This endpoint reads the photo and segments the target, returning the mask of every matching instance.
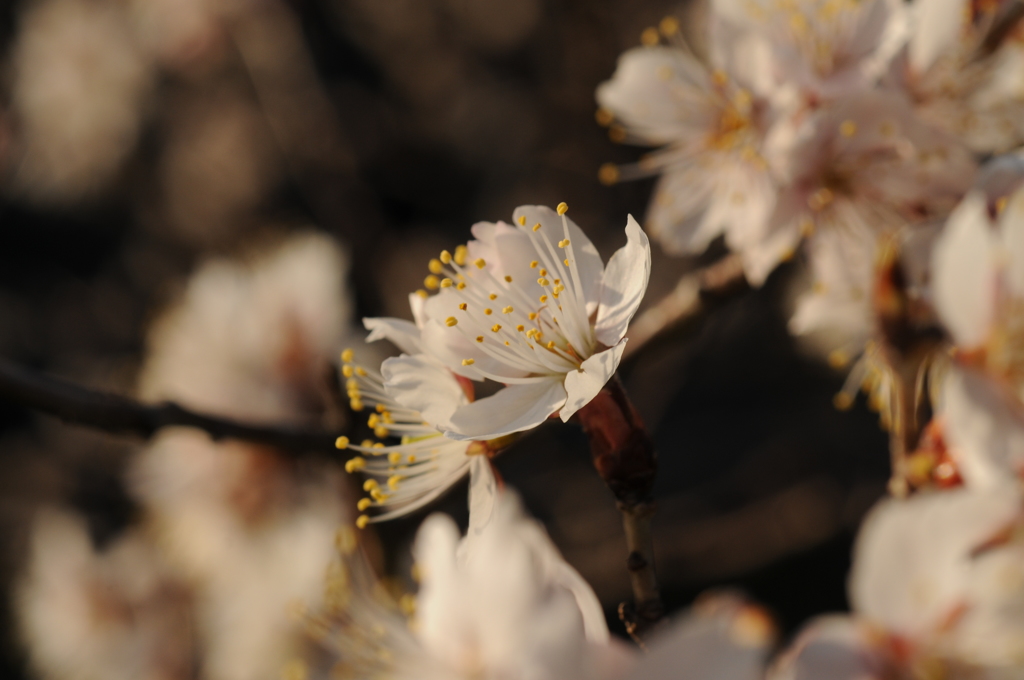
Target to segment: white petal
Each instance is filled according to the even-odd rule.
[[[964,0],[916,0],[909,44],[909,59],[911,68],[918,74],[925,72],[940,54],[951,49],[960,36],[964,19]]]
[[[940,413],[945,424],[945,435],[950,445],[950,454],[956,462],[963,478],[970,487],[985,488],[1014,482],[1016,476],[1024,467],[1024,421],[999,387],[979,372],[953,365],[944,381]]]
[[[994,311],[994,240],[990,230],[985,195],[976,191],[969,194],[950,216],[933,252],[933,267],[935,304],[942,320],[957,343],[964,348],[973,348],[982,342],[988,333]]]
[[[589,308],[591,303],[596,307],[604,265],[594,245],[579,227],[567,216],[570,239],[582,285],[584,298],[588,304],[588,313],[594,311]],[[533,206],[525,205],[517,208],[512,215],[517,224],[520,217],[526,217],[525,223],[528,229],[539,222],[543,227],[536,233],[554,245],[564,238],[562,219],[555,211],[545,206]],[[562,252],[556,247],[555,253]]]
[[[590,357],[582,363],[579,370],[568,373],[565,377],[565,390],[567,394],[567,399],[560,412],[561,419],[566,422],[581,408],[591,401],[600,391],[612,376],[617,368],[626,343],[625,338],[613,347]]]
[[[532,428],[540,424],[565,403],[566,391],[560,376],[552,376],[551,380],[506,386],[493,395],[460,407],[451,418],[451,429],[445,431],[445,435],[455,440],[485,440]]]
[[[440,429],[447,428],[456,409],[468,401],[461,386],[449,370],[423,355],[404,356],[386,359],[381,367],[385,388],[389,394],[401,405],[420,413],[426,422]]]
[[[416,354],[422,351],[420,340],[420,330],[414,323],[401,319],[387,317],[363,318],[364,327],[370,332],[366,338],[366,342],[372,342],[382,339],[388,340],[406,354]]]
[[[907,500],[885,500],[873,509],[862,526],[854,551],[854,563],[850,578],[850,598],[855,610],[867,619],[896,634],[914,637],[933,634],[963,605],[969,582],[971,560],[974,551],[1004,529],[1019,512],[1020,493],[1012,487],[996,487],[980,493],[965,488],[915,496]]]
[[[880,680],[888,676],[891,664],[884,638],[868,626],[854,617],[841,615],[826,615],[813,620],[801,633],[789,649],[774,663],[769,676],[770,680]]]
[[[463,591],[456,565],[456,552],[459,539],[459,529],[449,517],[437,513],[427,518],[418,530],[413,550],[415,561],[424,576],[422,586],[417,596],[417,612],[418,636],[436,657],[453,658],[459,653],[461,640],[451,632],[462,626],[465,616]]]
[[[473,537],[479,536],[491,523],[495,514],[497,497],[499,493],[496,480],[489,461],[485,455],[473,455],[470,467],[469,500],[469,524],[466,536],[460,546],[460,552],[464,552],[466,544],[472,541]]]
[[[627,244],[613,254],[605,270],[602,282],[598,311],[594,330],[598,341],[609,347],[616,345],[624,336],[629,323],[643,299],[650,276],[651,258],[649,240],[633,217],[629,214],[626,228]]]

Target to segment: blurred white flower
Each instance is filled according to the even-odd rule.
[[[1019,488],[1003,485],[980,491],[963,488],[917,495],[905,501],[885,500],[868,515],[857,541],[850,581],[850,596],[854,612],[899,643],[903,663],[1003,669],[1013,668],[1018,675],[1024,668],[1024,621],[1019,614],[1024,604],[1024,544],[1020,542],[1021,500]]]
[[[427,279],[428,287],[441,289],[424,303],[421,342],[425,355],[403,361],[402,370],[385,375],[385,385],[399,403],[421,413],[451,414],[449,419],[437,418],[435,424],[453,439],[485,440],[532,428],[557,412],[564,422],[588,403],[614,374],[624,349],[626,329],[646,290],[651,267],[648,238],[630,216],[626,228],[627,244],[613,255],[606,268],[592,243],[565,214],[565,204],[560,204],[558,213],[543,206],[522,206],[514,211],[514,226],[504,223],[476,223],[468,248],[431,263],[432,273]],[[465,378],[501,382],[507,385],[492,396],[456,405],[452,401],[454,390],[436,390],[427,374],[436,371],[435,360]]]
[[[892,650],[884,636],[875,628],[851,616],[832,615],[815,618],[804,628],[790,647],[774,661],[767,675],[768,680],[889,680],[902,677]]]
[[[419,530],[414,551],[422,585],[416,599],[405,598],[407,612],[416,609],[411,626],[385,602],[356,549],[355,541],[342,530],[343,561],[329,572],[326,612],[310,620],[325,645],[337,653],[333,672],[368,678],[382,673],[398,678],[595,678],[619,676],[629,662],[629,653],[610,640],[600,605],[588,584],[563,560],[539,524],[525,517],[514,492],[495,494],[492,482],[474,489],[469,534],[460,541],[458,529],[449,518],[437,515],[428,518]]]
[[[1019,413],[1024,399],[1024,303],[1024,190],[992,202],[982,190],[971,192],[951,216],[935,249],[933,265],[935,305],[956,347],[955,364],[945,382],[940,410],[951,452],[967,484],[996,485],[1024,470],[1024,420]]]
[[[1024,44],[1012,32],[992,47],[987,44],[993,29],[1012,4],[1001,2],[977,3],[964,0],[915,0],[910,7],[913,15],[905,60],[897,62],[896,81],[907,90],[914,102],[916,111],[926,122],[957,136],[974,151],[981,153],[1004,152],[1024,141]]]
[[[73,201],[98,192],[109,183],[133,148],[143,123],[144,101],[153,84],[153,66],[137,47],[120,3],[106,0],[47,0],[26,4],[12,56],[13,80],[11,95],[12,112],[16,119],[14,185],[36,200]]]
[[[668,253],[701,253],[715,237],[724,233],[729,246],[743,255],[748,278],[759,285],[767,274],[749,245],[758,239],[773,205],[775,190],[761,148],[768,121],[767,104],[750,83],[736,79],[724,63],[716,63],[713,71],[681,46],[651,46],[632,49],[621,55],[614,76],[596,89],[600,117],[613,117],[628,142],[663,147],[632,166],[603,166],[601,178],[606,183],[653,174],[662,174],[647,216],[647,227]],[[738,43],[734,58],[717,60],[736,67],[739,60],[753,61],[762,56],[753,45]]]
[[[22,638],[28,645],[32,667],[43,678],[57,680],[189,680],[200,653],[192,637],[191,592],[185,582],[175,576],[143,535],[128,533],[101,552],[94,549],[83,519],[52,509],[41,511],[32,527],[30,551],[26,571],[14,593]]]

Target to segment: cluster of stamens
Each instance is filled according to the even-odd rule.
[[[425,281],[425,288],[458,298],[456,315],[446,317],[442,323],[476,343],[484,353],[505,365],[535,376],[562,373],[575,369],[592,351],[596,343],[586,312],[586,307],[565,214],[568,206],[561,202],[557,210],[563,221],[563,238],[554,245],[539,232],[542,228],[540,222],[528,227],[525,216],[518,218],[518,229],[528,235],[538,257],[529,263],[542,293],[535,299],[510,275],[497,275],[493,265],[480,257],[469,263],[467,249],[462,245],[452,254],[445,250],[428,264],[431,273]],[[491,373],[479,367],[475,358],[462,359],[463,367],[473,367],[474,377],[506,383],[529,382],[534,378],[512,378]]]
[[[420,413],[397,404],[385,391],[382,377],[375,372],[353,364],[354,354],[350,348],[342,353],[342,370],[352,409],[357,412],[365,409],[368,403],[373,409],[366,422],[378,440],[367,439],[356,445],[346,437],[338,437],[336,448],[361,452],[346,462],[345,468],[350,474],[359,473],[366,477],[362,488],[368,495],[357,502],[357,509],[362,513],[373,507],[385,509],[383,513],[373,516],[360,514],[355,523],[361,529],[369,523],[389,519],[412,511],[432,500],[465,473],[469,463],[466,455],[467,443],[446,439],[431,425],[424,422]],[[387,444],[381,440],[400,437],[400,444]]]

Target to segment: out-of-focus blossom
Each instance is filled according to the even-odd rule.
[[[902,677],[899,667],[883,634],[876,628],[850,616],[832,615],[818,618],[809,623],[790,647],[774,662],[767,675],[768,680],[895,680]]]
[[[1014,28],[995,45],[988,44],[997,25],[1013,4],[1006,2],[973,3],[962,0],[915,0],[906,58],[897,62],[896,80],[912,97],[917,112],[923,120],[959,137],[973,150],[980,153],[1005,152],[1024,141],[1024,83],[1020,75],[1024,67],[1024,47],[1018,29]]]
[[[714,238],[724,233],[729,246],[743,255],[746,273],[753,283],[760,284],[770,270],[760,249],[761,233],[774,201],[775,190],[761,149],[768,122],[767,105],[750,83],[731,74],[722,63],[710,69],[681,47],[653,45],[633,49],[621,55],[614,77],[598,87],[596,97],[606,121],[616,120],[615,130],[628,141],[661,148],[633,166],[603,166],[601,177],[605,183],[651,174],[663,174],[647,216],[647,227],[669,253],[695,253],[703,251]],[[764,56],[744,42],[734,47],[739,55],[729,61],[733,66],[737,60],[753,61]],[[668,24],[675,36],[675,24]]]
[[[224,21],[240,8],[249,4],[248,0],[130,0],[128,5],[140,45],[164,65],[171,67],[186,67],[211,56],[215,52],[224,48],[226,40]]]
[[[374,507],[382,512],[374,515],[361,515],[356,522],[362,528],[369,522],[383,521],[411,513],[433,501],[472,470],[474,482],[480,478],[479,466],[486,466],[489,450],[485,442],[469,442],[450,439],[441,434],[437,423],[448,423],[454,408],[469,401],[455,374],[438,364],[405,356],[384,362],[383,377],[372,369],[353,364],[354,356],[351,350],[346,350],[341,357],[346,361],[342,369],[353,410],[360,413],[367,406],[373,407],[367,423],[377,438],[400,437],[400,443],[388,445],[368,440],[357,446],[344,437],[338,441],[338,448],[355,450],[362,454],[347,461],[345,469],[351,473],[358,472],[368,477],[363,487],[370,495],[358,501],[358,509],[362,512]],[[411,324],[395,319],[366,319],[368,326],[376,327],[367,340],[387,337],[404,349],[415,352],[419,349],[418,329]],[[420,387],[440,392],[439,403],[450,404],[444,411],[421,413],[404,406],[388,394],[384,381],[392,383],[396,392]],[[412,294],[413,307],[422,307],[422,299]],[[395,330],[404,323],[413,328]]]
[[[1024,394],[1022,339],[1024,331],[1024,190],[992,202],[980,189],[968,195],[950,218],[933,255],[935,305],[956,347],[955,364],[951,369],[943,390],[941,412],[951,453],[967,483],[987,485],[999,484],[1024,469],[1024,419],[1019,415]]]
[[[404,598],[406,612],[415,611],[411,627],[393,606],[389,607],[355,550],[355,539],[341,532],[342,560],[329,573],[325,612],[311,618],[311,629],[337,657],[332,671],[361,677],[381,674],[401,678],[589,678],[616,677],[628,663],[628,654],[610,639],[600,606],[586,582],[563,560],[539,524],[525,517],[515,494],[506,491],[495,496],[492,484],[474,488],[469,534],[460,541],[458,529],[449,518],[436,515],[428,518],[419,531],[414,550],[422,585],[416,598]]]
[[[294,653],[301,632],[285,613],[294,600],[314,600],[338,524],[350,521],[339,476],[313,463],[286,460],[270,450],[248,444],[211,442],[206,435],[192,431],[167,431],[133,461],[130,472],[133,491],[144,507],[147,523],[170,563],[187,575],[197,590],[196,619],[204,642],[203,673],[212,680],[247,680],[278,677],[283,662]],[[191,280],[179,306],[153,326],[149,355],[142,372],[141,390],[148,398],[175,398],[202,409],[233,416],[302,422],[321,417],[326,406],[318,388],[342,342],[350,337],[349,301],[344,291],[345,259],[335,244],[323,235],[301,235],[248,265],[219,260],[203,267]]]
[[[614,374],[625,345],[625,331],[645,292],[650,270],[650,252],[647,238],[631,216],[626,226],[627,244],[613,255],[606,267],[585,234],[566,217],[564,203],[557,212],[545,207],[525,206],[515,209],[513,223],[476,223],[469,246],[430,264],[433,272],[426,280],[428,288],[440,288],[440,293],[425,301],[421,343],[427,356],[413,357],[384,384],[400,404],[422,413],[451,413],[447,422],[435,422],[450,438],[485,440],[532,428],[557,412],[564,422],[591,400]],[[435,389],[431,380],[414,376],[413,371],[433,372],[435,360],[467,379],[503,382],[506,386],[492,396],[453,406],[453,391]]]
[[[55,680],[189,680],[200,653],[192,636],[191,592],[183,581],[175,577],[151,544],[141,534],[127,533],[101,552],[94,550],[83,519],[54,509],[40,512],[33,527],[31,551],[24,576],[15,596],[22,636],[29,647],[31,662],[39,677]]]
[[[1018,488],[1001,486],[979,491],[966,488],[921,494],[904,501],[883,501],[866,519],[856,546],[849,593],[855,613],[893,640],[900,662],[909,666],[961,669],[1014,669],[1019,674],[1024,666],[1024,621],[1018,616],[1024,601],[1024,545],[1020,542],[1021,498]],[[967,673],[947,677],[979,677]]]
[[[99,192],[110,182],[134,147],[143,122],[145,100],[154,82],[151,64],[137,46],[120,3],[103,0],[48,0],[26,4],[13,54],[12,112],[17,120],[13,183],[22,191],[38,200],[72,201]]]

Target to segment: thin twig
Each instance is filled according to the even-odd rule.
[[[628,334],[629,341],[624,350],[624,357],[631,356],[665,331],[698,314],[704,309],[706,297],[744,288],[745,282],[742,261],[738,255],[731,254],[712,264],[684,275],[679,281],[674,290],[635,318],[630,324]]]
[[[116,434],[134,434],[148,439],[163,428],[174,426],[190,427],[206,431],[214,440],[235,439],[269,446],[294,455],[335,451],[334,442],[341,432],[329,432],[322,429],[288,425],[258,425],[197,412],[172,402],[145,404],[129,398],[86,388],[24,368],[6,360],[0,359],[0,399],[54,416],[67,423],[83,425]]]

